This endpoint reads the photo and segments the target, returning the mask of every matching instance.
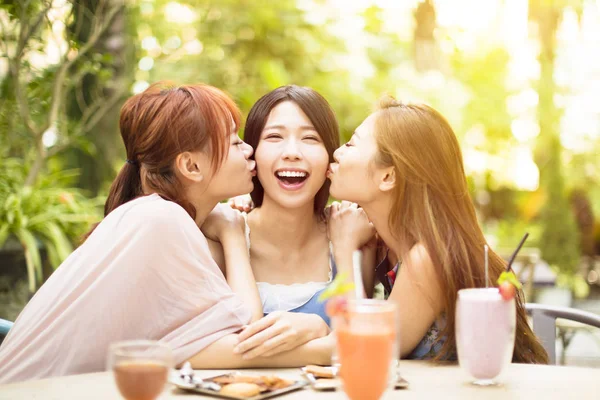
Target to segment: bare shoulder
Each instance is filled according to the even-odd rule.
[[[416,243],[409,252],[407,256],[404,260],[406,264],[410,266],[414,266],[414,268],[410,268],[412,273],[418,276],[428,277],[429,274],[435,274],[435,268],[431,257],[428,251],[425,246],[421,243]]]
[[[430,254],[425,245],[421,243],[417,243],[412,247],[407,256],[403,261],[402,269],[405,270],[410,279],[419,287],[430,300],[435,308],[441,304],[443,297],[442,288],[440,284],[439,273],[432,259]]]

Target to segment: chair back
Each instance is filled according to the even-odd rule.
[[[537,335],[548,354],[550,363],[556,365],[556,319],[559,318],[577,322],[595,327],[600,329],[600,315],[589,312],[567,307],[551,306],[542,304],[530,303],[526,303],[526,311],[533,317],[533,331]]]
[[[6,320],[0,318],[0,345],[4,339],[13,325],[14,324],[10,321]]]

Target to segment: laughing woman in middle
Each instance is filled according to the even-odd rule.
[[[326,335],[329,331],[324,305],[318,301],[319,294],[330,283],[336,272],[328,238],[324,211],[328,200],[330,183],[326,178],[328,165],[333,159],[333,153],[339,145],[339,129],[334,113],[326,100],[313,89],[291,85],[278,88],[261,97],[249,112],[243,139],[254,148],[257,171],[251,196],[255,208],[246,215],[246,234],[252,267],[266,316],[244,330],[240,335],[240,344],[236,350],[249,358],[274,354],[288,350],[314,338]],[[217,255],[218,264],[223,264]]]

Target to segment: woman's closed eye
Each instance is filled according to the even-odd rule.
[[[320,138],[318,136],[312,135],[308,135],[306,136],[305,136],[301,139],[303,140],[311,142],[320,142]]]
[[[265,135],[264,139],[272,139],[270,140],[276,139],[280,139],[283,137],[280,134],[276,133],[270,133]]]
[[[354,142],[356,137],[356,133],[354,133],[350,138],[350,140],[343,145],[347,147],[352,147],[354,146]]]

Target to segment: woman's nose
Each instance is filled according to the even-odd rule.
[[[344,146],[342,146],[340,147],[334,151],[333,156],[334,160],[339,163],[339,158],[343,151]]]
[[[283,151],[282,156],[283,159],[294,160],[298,160],[302,158],[302,157],[298,144],[297,144],[295,139],[290,139],[285,142]]]

